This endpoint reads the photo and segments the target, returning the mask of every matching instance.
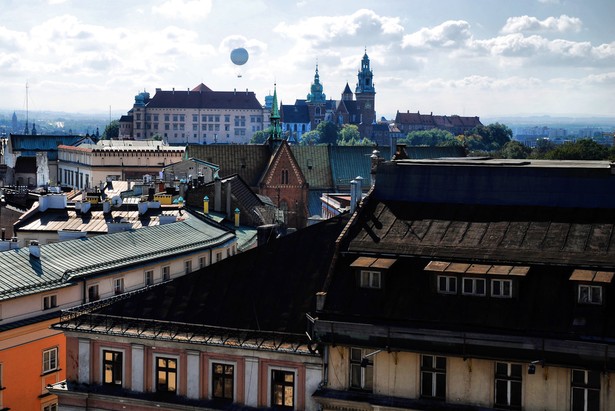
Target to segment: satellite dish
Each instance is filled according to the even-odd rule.
[[[120,196],[117,195],[112,197],[111,202],[112,206],[117,208],[121,206],[123,202]]]
[[[238,65],[243,65],[248,61],[249,57],[248,51],[244,48],[236,48],[231,51],[231,53],[230,57],[233,64]]]

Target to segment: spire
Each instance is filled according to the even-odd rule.
[[[365,48],[364,56],[361,61],[361,68],[358,73],[358,80],[356,88],[355,93],[375,93],[375,90],[373,82],[373,73],[370,67],[370,61]]]
[[[310,88],[311,92],[307,96],[307,102],[316,103],[321,103],[326,101],[326,96],[323,92],[323,87],[321,83],[320,84],[320,79],[318,67],[318,62],[316,66],[314,78],[314,81]]]
[[[272,104],[272,108],[270,116],[271,130],[271,140],[282,140],[282,132],[280,122],[280,116],[278,107],[277,90],[277,84],[274,84],[274,91]]]

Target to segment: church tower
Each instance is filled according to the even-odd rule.
[[[371,138],[372,125],[376,123],[375,100],[375,89],[373,81],[373,73],[370,67],[370,61],[365,49],[365,53],[361,61],[361,68],[358,72],[358,80],[355,91],[355,96],[357,103],[357,108],[361,117],[361,121],[359,127],[359,131],[362,137]]]
[[[326,112],[326,96],[323,92],[323,86],[320,82],[320,78],[318,70],[318,65],[317,63],[315,72],[314,81],[311,86],[310,92],[307,96],[306,102],[308,107],[309,116],[311,124],[311,129],[315,130],[317,126],[320,122],[324,121]]]

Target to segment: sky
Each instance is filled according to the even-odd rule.
[[[374,76],[377,116],[393,119],[397,111],[487,117],[515,115],[615,116],[615,0],[147,0],[0,0],[0,109],[82,113],[119,115],[131,109],[135,95],[145,90],[153,96],[156,88],[186,90],[203,83],[215,91],[251,90],[262,104],[276,86],[279,102],[289,104],[308,95],[317,65],[326,98],[339,99],[347,82],[354,92],[362,56],[367,51]],[[249,62],[239,67],[229,60],[232,48],[243,47],[249,51]]]

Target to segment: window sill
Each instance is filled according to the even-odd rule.
[[[55,373],[61,371],[61,368],[55,368],[57,369],[49,370],[44,372],[40,375],[41,377]]]

